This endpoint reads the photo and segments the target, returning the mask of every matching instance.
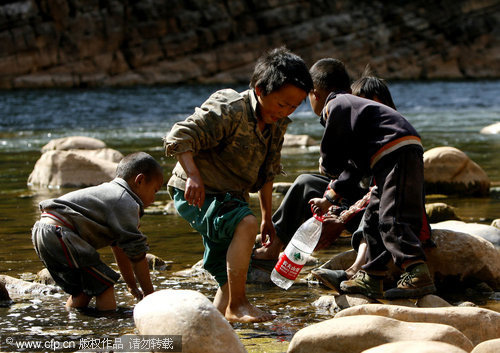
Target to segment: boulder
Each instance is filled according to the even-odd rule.
[[[346,309],[338,313],[335,317],[339,318],[359,315],[363,317],[367,315],[373,315],[382,316],[406,322],[416,322],[442,324],[454,327],[462,333],[475,345],[484,341],[500,337],[500,313],[487,309],[471,307],[452,307],[430,308],[420,308],[378,304],[367,304]]]
[[[100,158],[88,157],[74,150],[70,151],[57,150],[53,150],[44,153],[36,163],[34,168],[28,179],[28,185],[33,185],[53,187],[78,187],[96,185],[112,180],[115,174],[117,163],[106,160]]]
[[[196,353],[202,351],[207,353],[246,352],[245,348],[229,323],[213,304],[201,293],[190,290],[174,290],[169,289],[155,292],[147,296],[135,306],[133,315],[136,327],[141,335],[182,335],[182,353]]]
[[[70,149],[70,151],[77,153],[90,159],[97,158],[116,163],[119,163],[124,157],[122,153],[114,149],[108,148],[103,148],[99,149],[90,150],[84,149]]]
[[[364,351],[361,353],[402,353],[400,352],[409,353],[466,353],[467,351],[450,344],[442,342],[417,341],[413,340],[396,342],[384,344]]]
[[[436,295],[430,294],[417,299],[416,304],[417,307],[427,308],[440,307],[448,307],[453,306],[445,300],[440,297]]]
[[[489,241],[495,245],[500,247],[500,229],[490,225],[486,225],[477,223],[467,223],[460,221],[453,220],[449,220],[433,224],[431,224],[431,229],[445,229],[474,235],[482,238]]]
[[[347,251],[337,254],[319,268],[325,268],[335,270],[344,270],[348,268],[353,264],[355,260],[357,255],[356,251],[351,249]]]
[[[425,248],[429,269],[437,284],[449,280],[460,283],[469,280],[477,283],[484,282],[494,290],[499,290],[500,286],[500,250],[496,248],[492,243],[476,235],[443,229],[432,229],[432,238],[437,247]],[[341,269],[345,270],[352,265],[356,257],[356,253],[353,249],[336,255],[320,267],[336,270]],[[385,287],[394,286],[402,271],[391,262],[388,267],[388,274],[384,282]]]
[[[46,267],[38,272],[34,280],[35,283],[38,283],[48,285],[56,285],[56,284],[50,273]]]
[[[57,150],[63,150],[80,149],[89,150],[104,149],[107,145],[102,141],[95,138],[83,136],[71,136],[50,140],[46,145],[42,147],[41,152],[44,153],[48,151]]]
[[[480,131],[481,134],[500,134],[500,122],[497,122],[495,123],[482,128]]]
[[[313,302],[312,305],[321,311],[325,311],[334,314],[344,309],[354,306],[358,305],[362,305],[372,303],[379,303],[377,300],[369,298],[361,294],[342,294],[340,295],[326,295],[322,296]]]
[[[5,283],[1,282],[0,283],[0,307],[5,307],[10,306],[13,302],[11,299],[7,289],[6,290]]]
[[[452,147],[437,147],[424,152],[424,164],[425,186],[427,194],[453,194],[477,196],[485,196],[489,194],[490,181],[483,169],[469,158],[464,152]]]
[[[306,147],[318,145],[318,142],[314,140],[314,139],[307,135],[299,135],[285,134],[284,138],[283,147]]]
[[[335,303],[338,308],[342,310],[353,306],[362,305],[370,303],[377,303],[377,300],[372,299],[361,294],[350,294],[346,295],[340,295],[336,297],[335,298]]]
[[[339,311],[339,309],[336,304],[336,297],[333,295],[323,295],[312,303],[313,306],[323,311],[327,311],[333,314],[334,313]]]
[[[474,348],[471,342],[465,335],[455,328],[447,325],[433,323],[411,322],[401,321],[391,318],[374,315],[360,315],[356,316],[337,317],[305,327],[297,332],[292,338],[287,353],[351,353],[358,352],[387,343],[408,340],[445,342],[469,352]]]
[[[169,268],[172,261],[166,261],[157,256],[153,254],[147,253],[146,256],[147,262],[148,260],[149,269],[152,270],[162,271],[167,269]]]
[[[500,250],[496,249],[492,243],[478,236],[444,229],[432,229],[432,238],[436,245],[436,248],[426,248],[427,262],[430,271],[433,275],[436,282],[449,278],[457,278],[460,282],[470,279],[476,282],[485,282],[492,288],[496,290],[500,289]]]
[[[491,226],[496,228],[499,229],[500,229],[500,219],[496,219],[492,221]]]
[[[190,268],[183,270],[178,271],[173,273],[172,275],[177,277],[181,277],[189,279],[189,281],[196,283],[201,283],[216,284],[215,278],[205,269],[203,267],[203,259],[201,259]]]
[[[425,209],[428,216],[429,223],[435,223],[448,220],[460,220],[455,211],[457,210],[454,207],[450,206],[445,203],[430,203],[425,205]]]
[[[475,347],[474,348],[471,352],[472,353],[496,353],[500,352],[500,338],[496,338],[498,339],[494,339],[482,342]]]
[[[62,291],[56,286],[30,282],[15,278],[10,276],[4,275],[0,275],[0,283],[7,289],[10,294],[25,295],[23,294],[40,295],[53,294]]]

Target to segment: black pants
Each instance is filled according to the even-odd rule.
[[[295,232],[303,222],[312,216],[311,208],[308,202],[311,198],[322,197],[331,179],[325,176],[310,174],[303,174],[298,176],[286,194],[279,207],[273,215],[272,220],[276,230],[277,235],[282,242],[286,246],[293,236]]]
[[[397,266],[401,267],[405,262],[417,260],[425,260],[425,256],[418,236],[422,227],[422,215],[425,214],[423,163],[423,153],[421,149],[410,147],[399,150],[385,157],[376,164],[373,170],[376,188],[372,193],[370,201],[364,216],[365,226],[363,231],[367,246],[366,264],[362,267],[367,271],[385,271],[387,263],[392,259]]]
[[[312,217],[311,207],[308,202],[313,198],[321,198],[328,186],[331,180],[330,178],[322,175],[310,174],[301,174],[296,179],[286,194],[281,204],[274,214],[272,219],[277,235],[282,242],[286,246],[293,236],[295,232],[308,218]],[[347,230],[352,233],[357,229],[362,217],[363,213],[359,213],[353,217],[344,225]],[[346,208],[350,207],[356,200],[343,199],[340,205]],[[362,195],[368,190],[356,187],[355,193]]]

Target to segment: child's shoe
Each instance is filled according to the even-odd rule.
[[[385,299],[414,298],[418,298],[428,294],[433,294],[436,290],[433,281],[431,277],[426,263],[421,263],[412,266],[405,272],[401,275],[400,279],[397,284],[398,287],[387,290],[385,294]]]
[[[360,270],[350,279],[342,282],[340,285],[341,290],[346,293],[355,294],[362,294],[368,297],[376,299],[379,298],[383,298],[383,284],[382,277],[371,276],[363,270]]]

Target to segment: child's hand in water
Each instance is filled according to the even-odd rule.
[[[138,288],[137,287],[135,288],[129,288],[129,291],[137,300],[138,301],[142,300],[144,296],[142,291]]]

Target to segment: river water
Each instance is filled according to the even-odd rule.
[[[174,159],[164,157],[161,138],[175,122],[185,118],[215,90],[223,86],[182,86],[81,90],[23,90],[0,92],[0,243],[0,274],[31,279],[42,267],[31,245],[30,228],[39,216],[37,205],[41,200],[71,191],[67,189],[27,188],[26,181],[40,153],[40,148],[52,139],[75,135],[91,136],[103,140],[109,146],[125,154],[139,150],[147,151],[160,161],[168,179],[174,164]],[[480,128],[500,121],[500,81],[476,81],[472,82],[400,82],[391,84],[390,88],[398,108],[421,133],[425,150],[439,146],[453,146],[463,151],[486,171],[494,186],[500,186],[500,136],[479,134]],[[118,312],[111,316],[102,316],[92,311],[64,311],[65,294],[34,296],[12,295],[15,302],[10,308],[0,308],[0,331],[2,335],[51,334],[63,339],[67,335],[112,337],[134,332],[132,313],[134,302],[126,293],[123,284],[117,286]],[[248,296],[258,306],[276,313],[277,319],[270,323],[234,326],[249,351],[286,351],[287,343],[296,331],[309,324],[330,318],[331,314],[317,310],[309,304],[328,292],[319,287],[298,283],[286,292],[274,286],[253,284],[248,286]],[[155,215],[147,214],[142,219],[142,230],[148,237],[153,254],[173,262],[169,270],[152,272],[155,289],[177,288],[198,290],[212,299],[216,287],[210,283],[194,283],[174,277],[172,273],[190,267],[202,257],[203,249],[200,237],[178,216]],[[465,221],[490,224],[493,219],[500,218],[500,197],[497,192],[486,198],[454,198],[436,199],[457,207],[457,212]],[[293,181],[298,174],[317,171],[318,148],[284,150],[282,161],[287,174],[276,181]],[[317,140],[321,138],[322,128],[305,101],[294,114],[288,132],[294,134],[308,134]],[[334,254],[349,248],[348,241],[343,241],[332,248],[315,254],[323,262]],[[490,299],[478,304],[500,311],[498,301]],[[114,262],[108,249],[101,252],[106,263]],[[156,198],[165,202],[170,199],[165,189]],[[252,200],[252,206],[258,215],[258,201]],[[282,198],[276,196],[273,204],[276,208]],[[240,91],[245,86],[235,86]]]

